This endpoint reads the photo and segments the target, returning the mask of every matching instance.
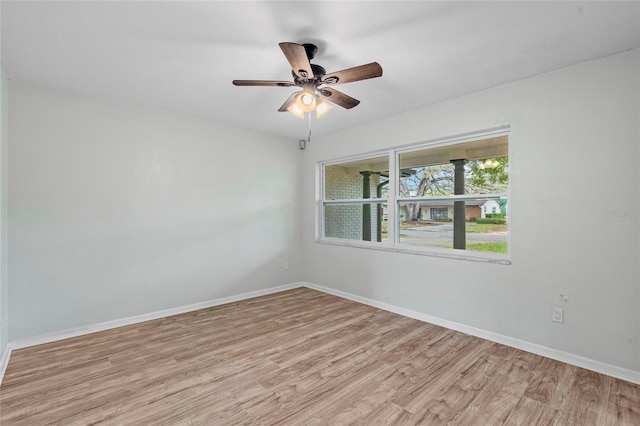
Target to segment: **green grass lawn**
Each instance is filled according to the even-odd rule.
[[[508,242],[492,242],[467,242],[466,250],[473,251],[508,254]],[[466,233],[482,233],[507,232],[507,225],[489,224],[480,224],[473,222],[466,222]],[[430,247],[453,248],[452,242],[443,244],[427,240],[422,241],[416,238],[412,238],[408,244],[413,244],[421,246]],[[427,226],[431,224],[416,222],[400,222],[400,230],[415,228],[419,226]],[[383,240],[388,239],[387,228],[387,221],[383,221],[382,236]],[[400,239],[406,241],[406,235],[400,233]]]
[[[466,232],[471,233],[479,233],[502,232],[507,232],[507,224],[481,224],[474,222],[466,222]],[[435,226],[452,222],[410,222],[404,221],[400,223],[400,229],[410,229],[418,227],[431,226]],[[388,221],[382,221],[382,228],[384,232],[387,229]]]
[[[505,242],[473,242],[475,243],[470,243],[466,245],[466,249],[472,251],[476,251],[496,253],[501,253],[506,254],[508,251],[508,244]]]
[[[472,222],[466,222],[466,233],[480,233],[503,232],[507,232],[507,225],[505,224],[500,225],[496,224],[480,224]]]

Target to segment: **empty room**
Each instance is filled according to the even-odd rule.
[[[8,425],[503,425],[640,425],[640,1],[617,1],[7,1],[0,3],[0,425]]]

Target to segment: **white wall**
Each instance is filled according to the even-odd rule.
[[[8,82],[4,70],[0,65],[0,359],[8,341],[8,290],[7,267],[7,180],[8,170],[7,163],[8,103]]]
[[[640,50],[632,51],[579,65],[413,111],[315,139],[304,154],[303,245],[307,280],[313,283],[585,357],[622,368],[640,371],[640,229],[637,214],[640,204],[639,152],[640,140]],[[336,246],[315,243],[315,165],[320,161],[501,126],[512,125],[510,144],[512,265],[508,266]],[[555,305],[565,308],[565,324],[551,323],[551,310]],[[606,210],[626,211],[631,217],[610,217]],[[567,304],[560,299],[559,293],[570,295]]]
[[[7,294],[6,263],[6,208],[7,160],[6,156],[7,150],[7,104],[7,97],[8,89],[7,80],[4,69],[2,65],[1,50],[0,48],[0,358],[1,360],[8,340],[8,311],[7,307],[8,299]],[[2,8],[0,3],[0,16]],[[0,372],[2,367],[0,364]]]
[[[19,339],[248,292],[299,281],[302,276],[299,232],[300,152],[295,141],[284,141],[267,135],[180,114],[9,81],[9,151],[8,224],[10,341]],[[283,263],[288,262],[291,270],[284,272]]]

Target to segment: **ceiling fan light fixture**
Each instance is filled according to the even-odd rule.
[[[292,104],[292,105],[287,108],[288,111],[297,117],[301,119],[304,119],[305,115],[304,111],[298,107],[299,106],[295,103]]]
[[[304,112],[312,112],[316,107],[317,101],[316,103],[316,98],[315,94],[311,91],[305,90],[298,96],[295,103],[298,107],[298,108]]]
[[[280,112],[288,111],[300,118],[305,118],[306,113],[316,112],[316,116],[320,117],[336,105],[346,109],[351,109],[358,105],[360,101],[328,86],[349,83],[379,77],[383,74],[382,67],[376,62],[349,68],[327,74],[325,68],[319,65],[310,63],[317,52],[317,46],[310,43],[302,44],[290,42],[283,42],[279,45],[291,67],[292,81],[262,80],[233,80],[232,83],[237,86],[265,86],[288,87],[297,86],[303,90],[291,94],[278,110]],[[331,101],[328,105],[320,96]]]
[[[330,104],[322,99],[318,99],[315,111],[316,113],[316,117],[320,117],[333,108]]]

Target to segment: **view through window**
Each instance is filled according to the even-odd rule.
[[[509,254],[509,183],[508,132],[504,132],[482,137],[407,147],[372,156],[322,164],[322,240],[351,240],[398,250],[452,252],[464,251],[503,257]]]
[[[389,155],[385,155],[331,165],[325,165],[324,170],[324,198],[331,201],[324,204],[324,237],[380,242],[387,239],[387,234],[382,232],[382,220],[388,193],[389,173]]]

